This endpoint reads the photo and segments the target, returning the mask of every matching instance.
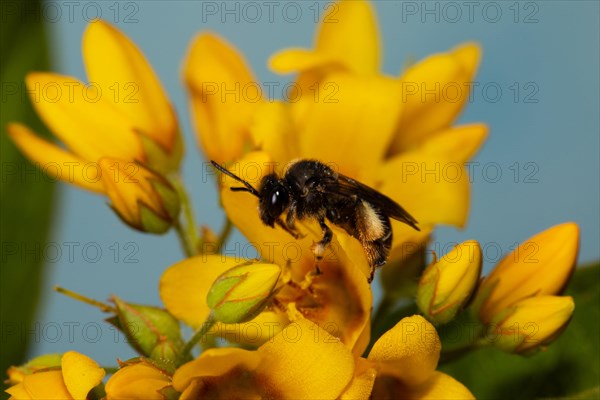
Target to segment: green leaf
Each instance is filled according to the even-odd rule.
[[[573,297],[576,305],[572,320],[564,333],[544,351],[530,357],[525,357],[504,353],[494,348],[486,348],[470,353],[462,358],[440,366],[440,370],[449,374],[467,386],[478,399],[527,399],[542,398],[597,399],[600,392],[600,306],[600,265],[593,266],[577,269],[565,294]]]
[[[2,205],[1,238],[2,249],[0,275],[0,321],[2,332],[2,350],[0,354],[0,373],[4,374],[8,366],[23,363],[27,349],[28,330],[33,321],[38,302],[42,277],[43,251],[51,219],[53,206],[53,184],[47,178],[24,158],[7,136],[6,125],[8,121],[18,121],[26,124],[42,135],[48,135],[35,114],[24,90],[24,76],[28,71],[48,69],[48,51],[41,10],[39,1],[8,2],[3,8],[0,41],[0,71],[2,83],[0,151],[2,163],[1,170],[0,201]]]

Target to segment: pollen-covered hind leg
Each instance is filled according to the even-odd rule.
[[[325,251],[327,247],[330,243],[332,239],[333,234],[331,230],[325,223],[323,217],[319,218],[319,224],[323,231],[324,236],[320,241],[313,244],[312,249],[316,259],[315,273],[318,275],[321,273],[319,266],[319,264],[323,258]]]
[[[387,260],[391,246],[392,239],[391,230],[389,235],[381,239],[373,241],[363,243],[371,269],[370,271],[370,275],[368,278],[368,282],[371,283],[373,279],[376,268],[384,265],[387,261]]]

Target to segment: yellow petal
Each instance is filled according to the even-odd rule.
[[[367,2],[350,0],[343,0],[329,6],[324,14],[317,36],[316,51],[325,54],[330,54],[342,62],[352,71],[359,74],[371,74],[377,72],[380,66],[380,42],[377,23],[371,4]]]
[[[53,133],[65,143],[67,147],[80,157],[89,161],[96,161],[103,156],[108,156],[132,160],[136,159],[143,160],[144,156],[139,139],[131,128],[128,119],[107,100],[109,94],[104,92],[95,84],[88,87],[75,78],[49,73],[29,73],[26,78],[26,83],[34,106],[38,114]]]
[[[32,399],[32,398],[25,388],[24,383],[20,383],[15,385],[11,386],[5,390],[5,392],[11,395],[10,400],[27,400]]]
[[[82,399],[86,399],[89,391],[100,383],[105,375],[105,370],[99,367],[95,361],[85,355],[72,351],[68,351],[63,355],[61,363],[64,382],[73,399],[77,400]]]
[[[264,311],[249,322],[237,324],[228,324],[218,323],[211,329],[210,334],[224,339],[230,342],[244,344],[250,346],[258,347],[270,339],[276,334],[280,332],[289,322],[285,313],[273,311]]]
[[[134,43],[116,28],[102,20],[96,20],[89,24],[83,36],[83,55],[89,81],[99,85],[102,89],[103,95],[112,100],[112,105],[127,118],[131,126],[136,130],[149,136],[166,149],[171,149],[178,131],[177,121],[171,105],[156,75],[142,53]]]
[[[402,386],[402,398],[407,400],[412,399],[426,399],[437,400],[441,399],[454,400],[474,400],[475,398],[471,392],[462,384],[450,376],[441,372],[436,371],[427,381],[420,385],[414,386]]]
[[[72,399],[72,397],[64,383],[62,373],[61,371],[47,371],[26,376],[22,384],[30,399],[49,400],[65,400]]]
[[[34,133],[26,126],[18,123],[9,123],[7,127],[8,134],[23,153],[34,162],[39,163],[39,167],[52,178],[59,179],[92,191],[100,193],[104,191],[101,181],[101,172],[98,165],[80,158],[41,138]]]
[[[231,45],[215,35],[206,33],[197,36],[193,41],[185,62],[184,79],[189,92],[193,119],[197,133],[198,140],[207,157],[220,163],[237,159],[242,155],[249,136],[249,127],[252,121],[252,117],[263,97],[262,89],[256,81],[241,54]]]
[[[288,326],[278,335],[257,350],[263,358],[256,371],[257,375],[263,376],[267,397],[274,398],[325,398],[330,399],[337,398],[352,379],[354,370],[354,357],[344,344],[310,321],[302,317]]]
[[[391,329],[379,338],[369,354],[368,359],[379,363],[380,369],[383,373],[397,377],[403,382],[413,385],[419,384],[429,379],[435,370],[440,356],[441,344],[439,337],[433,325],[419,315],[404,318]]]
[[[372,184],[374,170],[384,157],[401,111],[400,89],[397,80],[383,77],[358,77],[347,74],[330,74],[319,85],[317,101],[309,96],[304,96],[301,101],[306,107],[304,114],[295,116],[297,129],[302,133],[299,139],[301,158],[314,158],[326,163],[338,171],[368,185]]]
[[[369,399],[371,394],[377,373],[375,365],[371,362],[363,358],[358,358],[356,361],[354,376],[350,384],[344,391],[340,397],[343,400]]]
[[[248,372],[254,371],[262,360],[262,356],[259,352],[245,350],[237,348],[217,348],[204,351],[198,358],[185,364],[178,369],[173,377],[173,387],[177,390],[181,392],[192,383],[195,378],[202,377],[215,377],[224,375],[235,369]]]
[[[359,74],[373,74],[379,69],[380,61],[380,48],[377,24],[372,7],[368,2],[347,0],[343,0],[335,3],[329,3],[324,6],[318,5],[323,17],[319,26],[314,54],[296,49],[286,50],[274,56],[271,62],[271,67],[277,72],[283,73],[301,71],[308,68],[320,67],[333,61],[338,63],[351,72]]]
[[[163,400],[164,396],[158,392],[167,386],[171,383],[170,377],[166,374],[148,363],[141,362],[131,365],[125,366],[118,370],[107,382],[105,388],[107,400],[116,399]]]
[[[289,48],[281,51],[275,54],[270,58],[269,63],[270,68],[275,72],[282,74],[308,70],[313,68],[322,67],[328,64],[336,64],[337,62],[336,58],[334,55],[321,52],[316,52],[312,50]],[[341,69],[343,65],[337,64]]]
[[[422,230],[438,224],[448,224],[462,227],[466,222],[469,210],[470,192],[468,175],[462,163],[453,159],[431,155],[424,151],[415,151],[397,156],[386,163],[381,169],[379,174],[381,181],[380,191],[399,203],[418,221]]]
[[[433,156],[447,157],[451,155],[453,159],[460,163],[468,162],[476,153],[482,145],[487,137],[488,127],[484,124],[469,124],[454,127],[441,131],[424,142],[421,150]]]
[[[252,139],[256,147],[269,154],[272,160],[278,163],[285,164],[298,157],[298,136],[292,121],[288,105],[279,101],[262,103],[258,106],[250,127]]]
[[[412,148],[420,143],[439,130],[448,128],[456,118],[468,99],[473,86],[470,86],[474,77],[479,62],[481,50],[475,43],[468,43],[448,53],[437,54],[429,57],[408,69],[405,74],[401,77],[403,94],[402,99],[405,110],[403,114],[388,154],[390,156]]]
[[[169,267],[162,275],[159,285],[159,291],[161,299],[165,306],[172,315],[195,328],[204,323],[210,312],[206,300],[207,293],[215,279],[225,271],[244,262],[242,258],[227,257],[219,255],[204,255],[186,259]]]
[[[557,225],[534,236],[521,243],[517,249],[503,258],[484,281],[478,291],[479,297],[491,289],[491,293],[481,306],[480,315],[487,323],[492,316],[521,300],[531,296],[559,294],[566,285],[576,263],[579,247],[579,229],[577,224],[570,222]]]

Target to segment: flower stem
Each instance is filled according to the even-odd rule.
[[[229,236],[232,231],[233,225],[230,219],[226,218],[225,224],[217,242],[217,253],[220,253],[227,240]]]
[[[180,240],[186,256],[190,257],[198,254],[198,249],[199,237],[196,225],[190,197],[180,176],[176,174],[176,176],[171,177],[171,181],[175,187],[179,195],[182,207],[183,222],[179,220],[175,225],[176,230]]]
[[[479,338],[472,343],[456,348],[446,351],[442,351],[440,355],[439,364],[444,364],[461,358],[471,352],[487,346],[490,344],[483,338]]]
[[[217,322],[212,313],[210,313],[205,322],[204,322],[199,330],[195,332],[191,339],[186,343],[182,349],[180,359],[179,365],[186,360],[191,356],[191,352],[194,347],[202,340],[214,325]]]
[[[187,233],[187,231],[182,225],[180,221],[177,221],[174,225],[178,236],[180,240],[181,245],[186,257],[191,257],[195,255],[194,245],[191,242]]]

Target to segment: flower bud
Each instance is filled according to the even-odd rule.
[[[503,310],[509,309],[518,302],[529,297],[535,296],[560,294],[566,285],[571,275],[577,259],[579,243],[579,227],[574,223],[565,223],[553,227],[534,236],[523,243],[511,253],[504,257],[482,283],[478,291],[473,308],[483,323],[488,323]]]
[[[181,337],[179,322],[167,311],[156,307],[127,303],[113,295],[113,300],[117,310],[117,316],[107,320],[114,325],[126,335],[130,344],[141,354],[151,358],[166,368],[170,367],[183,346],[183,341]]]
[[[536,351],[542,346],[546,345],[553,341],[566,327],[572,315],[575,306],[572,297],[566,296],[539,296],[526,299],[517,303],[509,310],[504,311],[495,316],[487,331],[487,340],[491,341],[493,345],[507,352],[530,354]]]
[[[148,135],[143,133],[139,135],[140,140],[145,156],[145,163],[151,166],[161,172],[179,171],[184,149],[181,134],[178,130],[177,133],[171,136],[166,147],[153,138]]]
[[[144,232],[157,233],[165,233],[177,219],[179,214],[181,205],[178,193],[165,177],[137,163],[117,159],[103,158],[98,162],[102,170],[102,181],[105,191],[111,202],[111,207],[124,222],[133,228]]]
[[[10,366],[7,371],[8,378],[7,383],[10,385],[15,385],[23,381],[24,377],[37,371],[54,367],[60,367],[61,363],[62,354],[54,353],[56,354],[46,354],[37,357],[20,366]]]
[[[274,290],[281,273],[281,268],[277,264],[259,263],[246,263],[230,269],[218,277],[211,287],[207,296],[207,304],[212,311],[216,320],[225,323],[235,323],[246,322],[257,316],[264,308],[275,292]]]
[[[481,248],[476,241],[466,241],[456,246],[441,259],[430,264],[422,274],[417,291],[417,304],[427,319],[433,322],[444,324],[452,320],[458,311],[463,308],[465,304],[471,297],[480,277],[482,262]]]
[[[101,383],[106,372],[93,359],[74,351],[68,351],[61,356],[59,365],[50,365],[46,368],[35,373],[26,374],[22,376],[22,381],[10,387],[6,391],[14,399],[62,399],[69,400],[90,398],[91,392]],[[54,354],[42,361],[45,363],[54,364]]]
[[[137,359],[122,363],[120,368],[107,382],[105,388],[107,400],[116,399],[151,399],[162,400],[170,398],[166,395],[171,387],[171,378],[169,374],[153,363],[146,359]]]

